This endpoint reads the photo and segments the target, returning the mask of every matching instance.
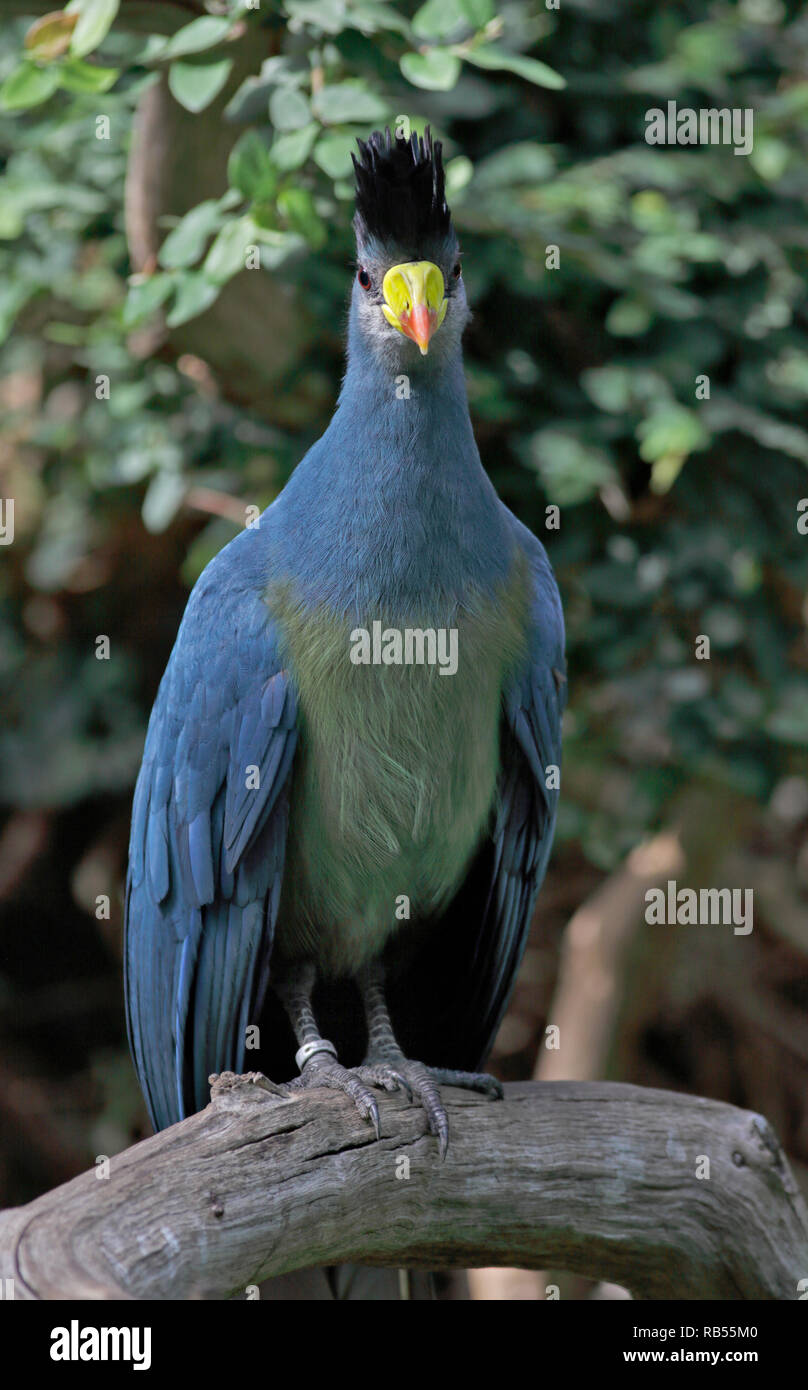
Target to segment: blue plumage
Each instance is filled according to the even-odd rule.
[[[461,280],[452,281],[457,246],[451,229],[436,248],[433,220],[423,223],[433,244],[406,247],[414,263],[429,250],[445,279],[447,308],[426,355],[377,311],[382,299],[379,243],[363,248],[371,291],[355,282],[350,312],[348,368],[335,417],[273,505],[209,564],[193,591],[151,717],[134,800],[126,900],[125,966],[128,1026],[133,1056],[155,1127],[163,1127],[206,1104],[210,1072],[244,1069],[246,1025],[267,1018],[261,1064],[278,1081],[287,1080],[294,1047],[266,988],[313,928],[293,920],[301,902],[284,871],[290,841],[294,870],[317,896],[315,930],[339,932],[344,927],[297,837],[319,732],[310,725],[327,681],[345,702],[355,759],[382,716],[352,702],[333,659],[321,671],[300,645],[319,623],[337,652],[340,634],[383,613],[386,621],[452,623],[494,645],[513,641],[513,651],[484,649],[476,670],[460,664],[456,702],[466,726],[434,752],[441,765],[432,773],[427,750],[416,749],[420,710],[401,705],[415,687],[380,678],[375,686],[394,737],[401,721],[414,720],[413,767],[398,770],[428,809],[408,844],[392,812],[387,843],[357,867],[352,886],[389,881],[392,891],[423,897],[421,918],[398,926],[353,922],[345,937],[352,951],[386,957],[389,1016],[405,1054],[437,1067],[471,1070],[485,1057],[507,1004],[551,847],[558,792],[547,787],[546,768],[560,762],[560,728],[564,689],[563,621],[557,588],[542,545],[501,504],[479,461],[466,403],[459,339],[467,314]],[[482,809],[453,849],[463,870],[445,869],[428,808],[448,804],[451,818],[467,815],[446,760],[474,761],[476,742],[494,748],[496,789],[477,777]],[[329,1028],[344,1063],[360,1063],[365,1043],[361,1011],[337,981]],[[338,856],[364,811],[360,804],[328,815],[323,853]],[[317,765],[324,805],[336,804],[328,762]],[[419,692],[427,724],[442,678]],[[361,786],[384,799],[369,759]],[[435,729],[451,728],[451,701]],[[417,866],[435,860],[419,887]],[[341,960],[337,947],[320,962]]]

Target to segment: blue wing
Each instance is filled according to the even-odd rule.
[[[406,962],[390,995],[392,1020],[410,1054],[437,1066],[476,1069],[488,1054],[510,998],[527,941],[535,902],[545,874],[554,835],[558,798],[558,773],[561,757],[561,720],[567,692],[563,617],[557,585],[542,544],[509,513],[517,541],[528,557],[533,583],[527,659],[504,698],[497,810],[490,832],[471,866],[464,885],[437,926],[433,925],[420,952]]]
[[[243,1071],[246,1026],[256,1021],[268,979],[269,960],[283,877],[289,778],[296,742],[296,699],[293,684],[281,667],[277,636],[261,594],[264,581],[258,532],[245,531],[211,562],[193,590],[152,713],[134,799],[127,884],[124,962],[128,1029],[133,1058],[155,1128],[163,1128],[208,1103],[208,1074],[224,1070]]]
[[[498,810],[492,836],[493,857],[491,885],[480,928],[472,971],[478,984],[473,1010],[478,1023],[482,1057],[489,1051],[509,1001],[526,944],[536,899],[545,875],[554,836],[558,800],[561,756],[561,720],[566,697],[566,671],[563,618],[557,587],[543,548],[524,528],[520,529],[532,544],[527,548],[534,582],[528,661],[506,695]]]

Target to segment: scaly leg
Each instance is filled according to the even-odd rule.
[[[430,1132],[438,1138],[441,1159],[446,1157],[449,1133],[448,1118],[440,1096],[439,1085],[451,1085],[480,1092],[494,1098],[502,1098],[502,1085],[491,1075],[432,1067],[405,1057],[395,1037],[384,996],[383,973],[379,962],[374,962],[362,970],[357,978],[366,1012],[369,1039],[365,1067],[388,1066],[392,1074],[404,1079],[413,1095],[420,1100],[426,1113]]]
[[[349,1070],[339,1063],[334,1045],[321,1036],[312,1008],[311,999],[316,977],[316,969],[313,962],[302,961],[288,966],[272,984],[290,1019],[298,1045],[296,1059],[301,1075],[277,1088],[284,1094],[293,1094],[304,1089],[324,1087],[341,1091],[352,1098],[362,1118],[371,1120],[377,1139],[381,1136],[378,1106],[369,1086],[377,1086],[388,1091],[404,1089],[412,1099],[412,1092],[406,1078],[383,1060],[376,1064],[367,1064]]]

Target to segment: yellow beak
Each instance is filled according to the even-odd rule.
[[[381,310],[390,324],[417,344],[422,355],[426,355],[430,338],[443,322],[447,308],[442,271],[433,263],[424,261],[399,264],[390,268],[384,277],[382,288],[384,299]]]

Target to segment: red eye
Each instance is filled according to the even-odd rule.
[[[459,279],[461,275],[461,270],[462,270],[460,262],[457,262],[453,268],[452,274],[455,279]]]
[[[357,278],[360,285],[364,290],[369,290],[371,286],[371,278],[368,272],[363,267],[359,269]]]

